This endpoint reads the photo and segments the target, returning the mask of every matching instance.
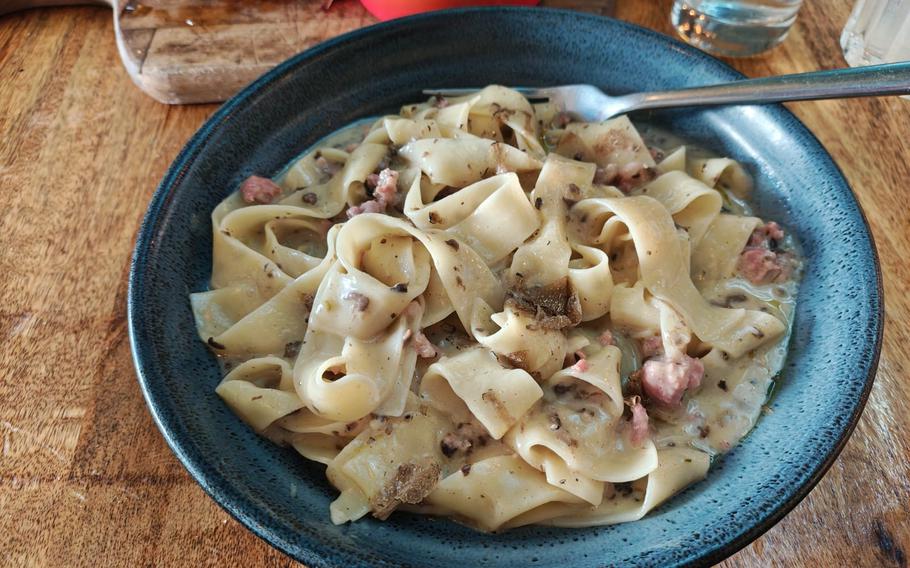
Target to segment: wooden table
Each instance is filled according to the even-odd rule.
[[[291,565],[295,563],[247,531],[204,494],[171,453],[149,416],[136,382],[127,339],[125,308],[128,267],[134,236],[154,188],[183,144],[215,109],[215,105],[176,107],[158,104],[134,88],[121,65],[114,45],[110,11],[98,8],[64,8],[14,14],[0,20],[0,276],[0,565]],[[910,349],[910,267],[906,260],[910,244],[910,101],[869,99],[796,104],[791,108],[823,142],[847,176],[872,224],[884,271],[887,323],[879,374],[859,426],[837,462],[808,498],[767,534],[723,564],[727,566],[906,566],[910,549]],[[837,39],[849,12],[849,1],[807,2],[791,35],[781,47],[763,56],[732,62],[749,76],[759,76],[844,66]],[[669,33],[669,1],[616,2],[615,16]],[[578,0],[547,3],[596,10],[609,3]]]

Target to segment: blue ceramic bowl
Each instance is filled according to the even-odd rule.
[[[876,370],[882,330],[882,295],[875,247],[862,213],[840,171],[816,139],[792,114],[778,106],[669,111],[640,116],[748,165],[756,177],[758,211],[793,228],[809,260],[798,307],[791,351],[770,415],[763,417],[753,433],[713,468],[708,477],[637,523],[573,530],[531,526],[497,535],[481,534],[447,520],[396,513],[388,523],[365,519],[348,526],[332,526],[327,508],[335,493],[324,479],[324,469],[253,434],[213,393],[220,376],[216,361],[196,335],[187,294],[207,288],[211,260],[210,211],[250,173],[272,174],[324,135],[356,119],[397,109],[400,104],[422,99],[419,89],[432,86],[539,85],[590,82],[614,93],[699,85],[741,78],[737,72],[705,54],[663,36],[629,24],[575,12],[538,9],[471,9],[423,15],[369,27],[321,44],[275,68],[229,101],[200,129],[177,158],[155,194],[139,234],[130,277],[129,326],[137,373],[149,407],[168,443],[193,476],[217,502],[259,536],[313,568],[332,566],[573,566],[709,564],[733,553],[773,525],[808,493],[832,463],[858,420]]]

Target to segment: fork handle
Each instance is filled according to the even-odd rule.
[[[738,81],[711,86],[698,87],[669,91],[661,91],[631,94],[618,97],[627,107],[623,112],[639,110],[689,106],[718,105],[736,103],[768,103],[790,101],[889,95],[910,95],[910,61],[861,67],[804,73]]]

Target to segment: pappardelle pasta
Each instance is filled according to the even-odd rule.
[[[214,241],[211,289],[190,296],[200,336],[222,360],[227,373],[215,391],[254,431],[327,466],[327,478],[341,492],[330,508],[332,522],[345,523],[370,513],[382,520],[398,509],[452,517],[481,530],[494,531],[535,523],[582,527],[635,520],[707,473],[712,457],[728,450],[753,428],[783,360],[795,300],[799,262],[794,241],[776,224],[752,216],[746,200],[753,182],[744,168],[734,160],[707,156],[686,147],[649,146],[626,116],[596,124],[574,122],[549,104],[533,105],[514,90],[492,85],[472,95],[405,106],[398,115],[349,127],[294,162],[274,179],[252,176],[212,212]]]

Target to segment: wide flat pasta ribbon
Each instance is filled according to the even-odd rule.
[[[402,417],[375,420],[337,455],[329,464],[326,473],[331,483],[342,492],[330,507],[332,521],[336,524],[356,520],[372,510],[375,516],[384,519],[403,503],[418,503],[435,488],[439,480],[448,473],[447,460],[441,453],[439,441],[443,433],[451,424],[430,407],[413,405]]]
[[[321,417],[337,421],[350,421],[359,419],[372,412],[394,416],[401,415],[413,377],[417,357],[414,347],[406,343],[407,337],[418,331],[422,309],[405,311],[381,336],[361,340],[353,336],[336,335],[328,331],[319,330],[312,325],[308,328],[294,370],[294,382],[298,395],[310,410]]]
[[[754,184],[752,178],[739,162],[728,158],[694,159],[691,165],[692,176],[711,187],[723,189],[740,198],[746,198],[751,193]]]
[[[253,277],[222,274],[220,283],[228,287],[190,295],[199,334],[222,355],[243,356],[271,354],[280,355],[293,343],[302,340],[306,331],[306,322],[317,290],[335,260],[334,250],[338,228],[333,227],[325,237],[327,249],[323,258],[308,257],[305,261],[310,267],[295,279],[281,276],[282,272],[276,264],[268,260],[259,265],[262,255],[253,251],[247,256],[237,253],[238,262],[246,261],[250,266],[260,266],[258,270],[252,268]],[[269,283],[273,281],[283,286],[267,298],[260,286],[263,280]],[[215,241],[231,239],[241,244],[238,238],[216,234]],[[227,263],[227,258],[220,261]]]
[[[545,162],[530,198],[540,218],[540,231],[515,251],[509,271],[509,276],[526,287],[545,287],[567,278],[571,251],[566,229],[566,216],[568,205],[584,197],[584,188],[590,188],[595,165],[566,159],[559,156],[550,155]]]
[[[735,358],[779,336],[785,329],[784,324],[773,316],[760,311],[713,306],[703,298],[691,280],[688,263],[682,252],[672,217],[658,200],[645,196],[614,199],[592,199],[581,202],[575,207],[603,226],[602,230],[593,229],[595,234],[602,234],[610,224],[618,231],[620,224],[626,228],[634,243],[638,258],[642,284],[651,294],[667,302],[680,313],[701,341],[720,348]]]
[[[593,347],[583,366],[574,366],[559,371],[546,381],[543,399],[512,428],[504,439],[526,462],[543,470],[549,482],[595,505],[599,504],[603,491],[603,482],[625,482],[644,477],[657,466],[656,450],[650,439],[638,444],[632,442],[628,426],[622,417],[624,404],[619,375],[620,351],[615,346]]]
[[[563,331],[556,329],[548,329],[541,326],[533,316],[507,303],[503,312],[493,313],[492,309],[484,303],[478,302],[472,322],[472,331],[476,340],[482,345],[513,366],[524,370],[539,378],[546,378],[561,368],[567,352],[567,341]]]
[[[291,192],[279,202],[283,205],[296,207],[313,217],[326,219],[334,217],[340,213],[349,205],[357,205],[368,199],[365,187],[367,177],[388,160],[390,149],[385,143],[363,142],[349,153],[342,150],[321,148],[319,152],[323,158],[330,158],[333,162],[343,164],[337,172],[333,173],[328,181],[321,183],[312,182],[315,177],[313,172],[318,170],[312,154],[300,159],[280,177],[279,182],[284,189]]]
[[[761,221],[757,217],[733,215],[722,213],[715,218],[708,228],[704,236],[692,251],[691,265],[692,277],[697,286],[710,282],[731,278],[735,275],[737,262],[740,254],[745,247],[753,230],[760,225]]]
[[[298,410],[303,407],[303,403],[297,396],[293,389],[290,364],[278,357],[263,357],[249,360],[239,365],[226,375],[215,391],[230,408],[257,432],[262,432],[275,421]]]
[[[647,167],[653,167],[655,164],[647,146],[629,119],[625,115],[599,123],[571,123],[567,125],[565,133],[560,140],[555,152],[560,155],[595,163],[601,167],[611,165],[619,167],[635,162]]]
[[[339,265],[320,287],[311,321],[317,328],[344,335],[350,334],[364,339],[373,335],[389,324],[411,300],[434,284],[435,288],[432,297],[436,303],[448,301],[468,331],[476,300],[482,300],[495,309],[501,308],[505,296],[501,284],[480,255],[446,231],[434,230],[420,231],[405,220],[377,214],[364,214],[347,221],[337,237]],[[384,257],[391,264],[407,261],[401,273],[413,272],[414,281],[404,282],[406,290],[378,279],[364,271],[360,263],[368,247],[382,248],[390,244],[390,237],[402,237],[410,241],[409,249],[414,261]],[[336,312],[338,295],[342,299],[355,289],[368,302],[363,313],[353,314],[357,307],[351,299]],[[424,327],[448,315],[445,307],[428,305],[425,313],[434,315],[434,319],[422,321]],[[439,281],[434,281],[433,271]]]
[[[710,187],[680,171],[671,171],[661,175],[655,180],[633,192],[633,194],[646,195],[661,202],[670,213],[675,223],[688,230],[691,244],[698,246],[706,232],[721,210],[723,200],[720,194]]]
[[[472,464],[467,475],[462,471],[455,472],[443,479],[427,499],[427,503],[440,509],[442,513],[453,515],[487,531],[497,530],[510,521],[550,503],[562,503],[579,504],[581,500],[569,493],[549,484],[541,473],[516,456],[496,456]]]
[[[478,181],[490,175],[506,172],[527,172],[539,170],[542,162],[510,145],[465,134],[457,139],[437,138],[416,140],[408,143],[399,150],[399,155],[407,160],[411,166],[418,167],[432,182],[457,187],[463,187]]]
[[[439,200],[428,204],[424,204],[419,180],[415,180],[408,192],[405,202],[405,214],[421,230],[444,230],[479,253],[488,264],[493,264],[510,254],[538,228],[540,222],[534,209],[529,203],[516,174],[506,173],[481,180]]]
[[[504,369],[490,352],[481,348],[473,348],[451,357],[444,357],[429,367],[421,382],[421,395],[440,409],[449,413],[458,419],[465,416],[465,407],[486,429],[494,439],[500,439],[542,395],[541,389],[531,376],[522,369]]]
[[[538,519],[534,521],[564,527],[577,527],[616,524],[638,520],[672,496],[691,484],[704,478],[710,465],[710,456],[697,450],[686,448],[674,448],[657,451],[658,466],[644,480],[643,498],[638,499],[624,498],[613,489],[610,498],[605,498],[597,508],[583,510],[577,507],[571,509],[554,507],[542,512],[552,516],[548,519]]]

